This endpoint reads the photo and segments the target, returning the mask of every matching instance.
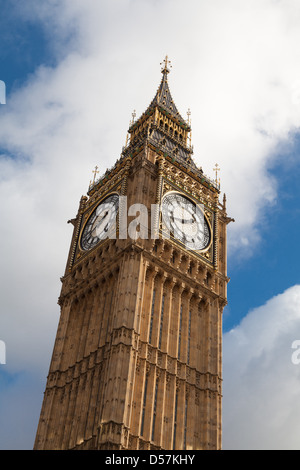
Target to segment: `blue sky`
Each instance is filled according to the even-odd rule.
[[[7,105],[0,105],[0,196],[3,203],[0,209],[2,252],[0,338],[7,346],[7,364],[0,366],[0,449],[32,448],[59,316],[57,301],[71,237],[71,228],[65,222],[76,215],[81,195],[86,193],[95,165],[104,173],[120,155],[133,109],[142,114],[154,96],[160,80],[160,63],[168,53],[173,65],[169,78],[172,95],[182,115],[191,107],[195,160],[211,178],[216,161],[220,164],[221,190],[227,194],[228,212],[236,221],[228,226],[228,274],[231,279],[228,288],[228,304],[224,312],[224,373],[223,434],[224,448],[299,448],[300,426],[295,418],[300,411],[296,398],[300,391],[299,370],[290,360],[292,341],[300,338],[299,202],[300,198],[300,51],[300,7],[297,0],[244,0],[187,0],[184,5],[178,0],[119,0],[37,1],[0,0],[0,77],[7,85]],[[145,22],[155,30],[143,28]],[[169,29],[165,35],[166,17]]]
[[[7,93],[11,93],[16,87],[20,87],[28,78],[29,74],[33,73],[39,64],[51,62],[52,56],[47,45],[48,43],[44,33],[44,30],[40,24],[34,21],[24,21],[22,17],[18,17],[18,13],[16,7],[9,1],[1,0],[0,5],[1,9],[0,26],[0,31],[1,49],[0,53],[1,63],[1,74],[2,80],[7,84]]]
[[[300,272],[297,260],[299,255],[300,203],[300,138],[296,136],[291,148],[284,151],[278,151],[278,156],[280,160],[270,171],[275,180],[278,187],[278,195],[275,206],[268,209],[259,227],[261,241],[254,254],[246,260],[242,259],[238,262],[229,257],[229,273],[230,281],[228,287],[229,304],[224,313],[224,328],[226,332],[238,323],[243,316],[251,309],[259,306],[275,295],[295,284],[300,284]],[[283,159],[285,164],[280,163]],[[291,162],[286,164],[287,159]]]

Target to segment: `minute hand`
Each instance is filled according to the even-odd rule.
[[[195,219],[194,215],[192,219],[188,219],[176,218],[175,216],[174,220],[181,221],[182,224],[191,224],[195,222],[196,222],[196,217]]]

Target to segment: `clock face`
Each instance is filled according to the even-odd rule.
[[[162,202],[162,219],[171,236],[185,245],[186,248],[192,250],[205,250],[210,245],[211,237],[211,231],[200,205],[197,205],[192,201],[186,197],[178,193],[170,193],[165,196]]]
[[[119,207],[119,196],[116,194],[114,194],[109,196],[100,203],[93,212],[89,218],[84,228],[81,239],[81,248],[84,250],[88,250],[94,247],[99,241],[104,240],[110,236],[114,231],[116,227],[116,219]]]

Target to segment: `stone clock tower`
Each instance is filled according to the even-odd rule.
[[[169,63],[166,57],[162,71],[162,80],[153,101],[139,119],[132,122],[129,129],[130,138],[114,166],[90,186],[87,196],[82,197],[76,218],[70,221],[74,229],[59,301],[61,312],[35,443],[35,449],[188,450],[221,449],[222,355],[222,313],[227,298],[226,249],[226,226],[230,219],[226,215],[225,198],[220,204],[218,183],[207,178],[193,160],[189,138],[191,130],[190,123],[182,118],[173,102],[168,83]]]

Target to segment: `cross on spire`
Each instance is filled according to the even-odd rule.
[[[163,61],[160,65],[161,65],[165,64],[164,65],[161,71],[164,75],[165,74],[169,73],[170,70],[169,70],[168,66],[172,67],[171,64],[170,60],[168,60],[168,56],[166,55],[165,59]]]
[[[215,172],[216,176],[215,180],[217,184],[218,182],[218,173],[220,170],[220,168],[218,164],[216,164],[214,169],[213,169]]]
[[[191,114],[190,107],[187,112],[188,120],[188,124],[190,124],[190,120]]]
[[[94,184],[95,183],[96,175],[99,173],[98,168],[97,166],[96,166],[94,171],[92,173],[94,174],[93,183]]]
[[[136,110],[134,110],[132,114],[132,119],[131,124],[133,124],[135,120],[136,116]]]

